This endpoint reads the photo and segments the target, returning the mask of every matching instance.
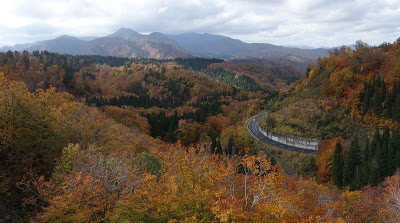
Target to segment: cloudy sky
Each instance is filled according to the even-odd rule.
[[[2,2],[0,17],[0,46],[51,39],[64,34],[80,37],[85,36],[104,36],[116,31],[120,27],[130,28],[141,33],[161,32],[171,34],[177,34],[187,32],[193,32],[225,35],[247,42],[271,43],[276,45],[319,46],[331,47],[351,44],[360,39],[372,45],[377,45],[383,42],[394,42],[400,35],[400,0],[394,0],[278,0],[109,0],[14,0]]]

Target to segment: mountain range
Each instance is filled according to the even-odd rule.
[[[303,49],[292,47],[279,46],[263,43],[246,43],[240,40],[220,35],[188,33],[174,35],[155,32],[148,35],[144,35],[130,29],[122,28],[114,33],[103,37],[88,37],[80,38],[64,35],[54,39],[24,44],[17,44],[13,46],[7,46],[0,48],[0,51],[16,50],[18,51],[25,50],[29,51],[40,50],[45,50],[58,53],[63,53],[75,55],[96,55],[126,57],[138,57],[162,59],[173,58],[184,58],[200,56],[201,57],[213,57],[225,59],[267,58],[286,58],[292,60],[314,60],[319,57],[328,55],[327,49],[320,48],[316,49]]]

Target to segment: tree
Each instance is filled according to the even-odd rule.
[[[327,182],[331,180],[332,172],[332,168],[333,158],[335,150],[335,147],[337,143],[343,143],[345,140],[341,137],[337,137],[333,138],[329,141],[324,140],[320,142],[319,148],[316,155],[316,159],[315,163],[318,169],[317,174],[318,175],[321,182]]]
[[[363,157],[361,167],[361,185],[359,186],[364,186],[368,184],[370,175],[370,164],[369,153],[370,147],[369,140],[367,139],[365,144],[365,148],[363,153]]]
[[[212,141],[210,149],[210,153],[213,154],[216,152],[217,143],[216,139],[214,135],[212,135],[211,138],[211,143]]]
[[[228,142],[227,146],[225,150],[226,154],[229,156],[233,154],[233,151],[237,150],[235,149],[235,145],[234,138],[233,136],[230,136],[228,140]]]
[[[370,171],[369,184],[372,186],[376,186],[380,183],[383,178],[382,174],[380,167],[381,162],[380,162],[382,159],[382,151],[381,146],[382,145],[378,144],[376,146],[376,151],[371,161],[370,166]]]
[[[332,179],[335,185],[339,187],[340,189],[343,185],[343,156],[342,147],[340,143],[337,143],[335,147],[334,155],[333,159],[332,172]]]
[[[128,156],[118,157],[118,155],[110,156],[106,156],[101,153],[98,148],[92,146],[87,150],[83,150],[77,145],[70,145],[64,149],[62,158],[55,172],[55,181],[51,188],[40,188],[46,192],[46,197],[49,206],[44,208],[44,212],[37,216],[36,220],[40,222],[52,222],[56,220],[68,222],[88,222],[95,221],[99,222],[104,221],[109,210],[113,210],[118,201],[127,196],[131,196],[142,179],[142,166],[132,161],[134,157]]]
[[[359,151],[359,146],[358,139],[356,136],[352,141],[349,149],[345,156],[343,172],[343,186],[352,185],[352,189],[353,188],[358,184],[359,178],[359,165],[358,167],[359,161],[358,155]]]
[[[216,149],[215,153],[220,155],[224,154],[223,153],[221,145],[219,137],[217,140]]]

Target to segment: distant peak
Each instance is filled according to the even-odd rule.
[[[66,35],[62,35],[56,38],[57,39],[77,39],[77,38],[72,36]]]
[[[137,32],[129,28],[125,28],[123,27],[119,29],[115,32]]]
[[[127,28],[121,28],[119,29],[114,33],[109,36],[129,37],[134,37],[141,36],[141,34],[131,29]]]
[[[154,35],[152,36],[159,35],[165,35],[160,32],[153,32],[150,34],[148,35]]]

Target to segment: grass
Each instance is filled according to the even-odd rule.
[[[319,120],[323,119],[324,111],[320,107],[317,100],[311,99],[299,99],[294,97],[290,97],[284,99],[277,110],[266,115],[261,122],[261,124],[265,129],[269,129],[275,132],[287,134],[295,136],[299,136],[311,138],[316,138],[320,137],[322,133],[319,128]]]

